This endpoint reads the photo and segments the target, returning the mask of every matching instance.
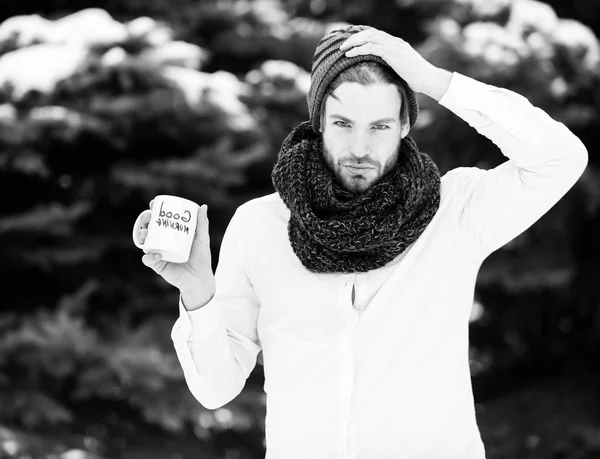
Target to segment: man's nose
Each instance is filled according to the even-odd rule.
[[[349,150],[352,155],[356,157],[360,157],[369,156],[371,148],[369,138],[367,133],[361,132],[357,132],[352,136],[349,148]]]

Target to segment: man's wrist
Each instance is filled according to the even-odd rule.
[[[453,73],[441,68],[435,67],[432,72],[431,76],[425,84],[421,92],[439,102],[447,91],[449,89]]]
[[[190,290],[180,291],[181,300],[185,309],[188,311],[196,310],[204,306],[209,303],[212,299],[214,295],[214,290],[205,291],[200,291],[197,289]]]

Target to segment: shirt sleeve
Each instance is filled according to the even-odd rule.
[[[512,91],[482,83],[454,71],[448,90],[439,102],[493,142],[509,160],[492,169],[459,168],[463,182],[465,197],[458,221],[462,231],[484,258],[526,230],[557,203],[577,181],[587,166],[588,158],[586,147],[563,123],[554,120],[540,108],[535,107],[524,97]]]
[[[189,389],[196,399],[209,410],[219,408],[235,398],[242,390],[248,377],[255,366],[261,346],[257,333],[257,324],[259,309],[259,302],[245,272],[244,263],[244,251],[241,243],[236,211],[225,232],[221,245],[215,277],[216,288],[214,296],[204,307],[188,312],[179,297],[179,316],[172,329],[171,337]]]

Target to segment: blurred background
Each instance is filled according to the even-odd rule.
[[[241,395],[219,410],[205,410],[189,393],[169,336],[178,313],[178,292],[140,262],[142,253],[130,239],[134,220],[156,194],[176,194],[208,205],[214,266],[217,261],[222,234],[236,207],[251,198],[274,192],[269,176],[282,140],[295,125],[308,118],[306,102],[311,60],[317,41],[330,30],[344,24],[368,24],[405,39],[435,65],[518,92],[568,126],[588,147],[591,162],[581,179],[557,205],[525,233],[489,257],[480,270],[470,328],[470,360],[478,420],[489,458],[600,458],[600,159],[597,155],[600,139],[600,1],[594,0],[190,0],[3,0],[0,4],[0,279],[3,295],[0,313],[0,458],[253,459],[264,458],[264,379],[261,359]],[[421,148],[435,159],[442,174],[457,166],[493,167],[506,160],[494,145],[433,100],[423,97],[419,122],[411,133]]]

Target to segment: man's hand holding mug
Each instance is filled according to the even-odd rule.
[[[200,206],[192,201],[175,196],[161,195],[156,197],[150,202],[149,209],[145,210],[137,217],[133,230],[133,242],[146,253],[142,258],[143,264],[151,268],[170,284],[178,288],[182,296],[182,300],[187,310],[192,310],[203,306],[211,300],[215,290],[215,282],[212,267],[207,209],[206,205]]]

